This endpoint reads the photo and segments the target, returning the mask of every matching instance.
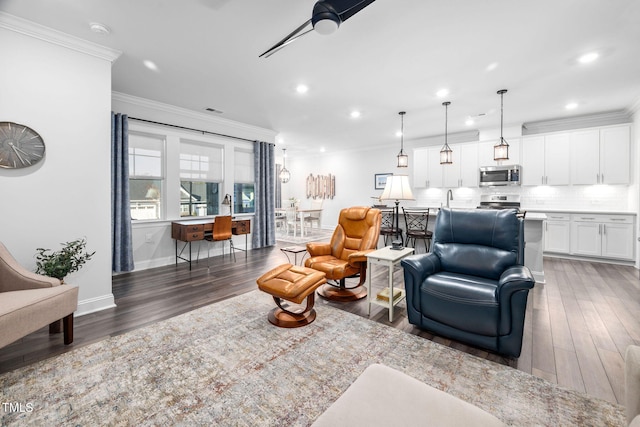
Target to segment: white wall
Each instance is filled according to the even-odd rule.
[[[0,239],[21,264],[31,270],[35,269],[35,254],[38,247],[59,249],[59,243],[83,237],[87,238],[89,250],[96,251],[95,256],[80,271],[69,276],[66,282],[79,285],[79,308],[76,314],[82,314],[114,305],[111,289],[110,186],[110,124],[111,62],[118,54],[92,46],[83,51],[80,41],[68,39],[64,46],[56,42],[45,41],[50,36],[58,40],[65,38],[0,15],[0,45],[3,51],[0,69],[0,120],[16,122],[31,127],[43,137],[46,145],[46,158],[34,166],[18,170],[0,169]],[[26,34],[8,29],[25,24]]]

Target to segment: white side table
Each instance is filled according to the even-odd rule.
[[[389,309],[389,321],[393,321],[393,313],[394,307],[405,298],[405,291],[401,289],[394,299],[394,292],[393,277],[394,267],[399,264],[402,259],[414,252],[414,248],[404,248],[400,250],[394,250],[390,247],[386,247],[367,254],[367,259],[368,281],[367,287],[368,309],[368,315],[370,315],[371,309],[371,304],[379,305]],[[382,299],[377,295],[373,297],[371,278],[373,274],[371,268],[374,264],[388,266],[388,300]]]

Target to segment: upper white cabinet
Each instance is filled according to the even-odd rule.
[[[560,133],[551,135],[526,137],[522,138],[522,185],[568,185],[570,182],[570,137],[568,133]]]
[[[453,163],[449,165],[441,165],[443,172],[443,186],[447,188],[466,187],[477,187],[479,174],[478,165],[478,143],[467,143],[465,144],[452,144],[451,148],[453,152]]]
[[[414,149],[413,162],[413,184],[415,188],[440,188],[443,184],[443,169],[439,162],[439,158],[440,147],[427,147],[423,148],[418,148]]]
[[[490,141],[480,142],[478,145],[478,167],[489,166],[495,166],[499,164],[498,161],[494,161],[494,147],[498,140],[494,141]],[[500,162],[500,164],[508,165],[515,164],[521,164],[520,154],[521,150],[521,142],[520,138],[511,138],[506,140],[509,145],[509,159]]]
[[[572,165],[571,180],[572,184],[629,184],[629,177],[630,129],[629,125],[602,128],[571,132],[571,155]]]

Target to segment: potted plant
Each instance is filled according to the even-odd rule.
[[[49,249],[37,248],[36,261],[36,273],[59,279],[64,284],[64,279],[67,275],[80,269],[95,253],[95,251],[90,253],[86,252],[86,239],[84,238],[68,242],[62,244],[63,246],[61,250],[53,252]]]

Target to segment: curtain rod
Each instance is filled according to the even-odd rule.
[[[235,139],[250,142],[254,142],[257,140],[253,140],[235,136],[218,133],[192,128],[176,125],[170,124],[149,120],[132,117],[128,117],[129,119],[154,124],[177,128],[197,132],[204,134],[208,134],[223,137]]]

